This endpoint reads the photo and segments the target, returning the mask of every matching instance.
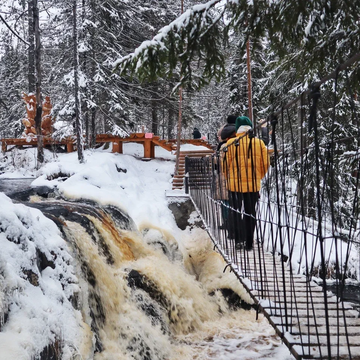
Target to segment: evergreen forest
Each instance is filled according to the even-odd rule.
[[[84,147],[94,147],[94,135],[104,133],[125,136],[132,132],[149,131],[165,139],[176,138],[179,113],[179,88],[182,92],[182,137],[190,137],[194,127],[198,127],[211,143],[215,143],[217,130],[229,114],[249,115],[249,68],[251,73],[252,117],[254,122],[267,118],[275,111],[356,54],[360,50],[359,2],[348,0],[311,0],[304,2],[284,0],[270,1],[233,0],[221,1],[167,0],[106,0],[101,2],[93,0],[5,0],[0,7],[0,113],[1,137],[20,137],[23,131],[22,120],[26,114],[23,93],[36,93],[42,100],[49,95],[53,104],[52,115],[56,121],[53,137],[61,138],[71,135],[77,130],[85,136]],[[347,81],[338,82],[337,95],[340,99],[336,130],[341,138],[356,135],[358,125],[349,109],[358,106],[359,68],[353,67],[346,72]],[[332,100],[325,93],[333,91],[332,86],[323,88],[322,98],[328,100],[327,108],[332,107]],[[326,120],[320,129],[326,133],[334,130],[326,127]]]

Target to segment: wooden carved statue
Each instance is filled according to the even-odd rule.
[[[36,107],[36,96],[33,94],[29,94],[23,93],[23,98],[26,104],[27,117],[24,119],[22,121],[25,127],[24,135],[36,135],[35,123]],[[42,131],[42,135],[47,136],[51,136],[52,130],[52,120],[51,113],[52,107],[49,96],[46,96],[43,103],[42,116],[41,127]]]
[[[46,96],[44,102],[43,101],[42,116],[42,120],[41,124],[42,130],[42,134],[46,136],[50,136],[52,132],[52,118],[50,114],[51,114],[52,107],[49,96]]]
[[[34,121],[36,113],[36,96],[33,94],[27,95],[29,94],[23,93],[23,98],[26,104],[26,109],[27,117],[22,121],[25,127],[25,132],[24,130],[25,135],[29,135],[31,134],[36,135],[35,125],[35,121]]]

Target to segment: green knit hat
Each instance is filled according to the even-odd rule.
[[[237,131],[239,127],[244,125],[248,126],[253,127],[252,121],[247,117],[245,116],[239,116],[241,117],[237,117],[235,124],[236,131]]]

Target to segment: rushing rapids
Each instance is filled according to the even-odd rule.
[[[2,340],[12,335],[16,326],[16,308],[21,308],[28,291],[37,291],[42,295],[49,291],[47,279],[52,278],[51,286],[56,288],[57,293],[49,292],[48,296],[56,298],[57,303],[67,307],[69,319],[58,319],[58,326],[51,326],[47,332],[33,326],[34,335],[39,337],[38,343],[29,345],[20,335],[17,346],[25,348],[18,359],[94,359],[98,360],[125,359],[151,360],[160,359],[230,359],[239,356],[239,344],[244,345],[241,354],[250,358],[263,358],[259,345],[267,355],[278,352],[279,343],[269,326],[262,320],[256,321],[256,313],[251,307],[252,301],[233,273],[224,272],[225,262],[212,248],[211,243],[204,230],[194,229],[189,237],[178,242],[172,235],[161,229],[147,224],[138,229],[128,215],[114,206],[100,206],[94,203],[69,202],[49,198],[45,200],[36,196],[24,204],[12,204],[9,199],[1,195],[13,212],[14,219],[6,218],[5,210],[1,215],[1,240],[10,243],[12,256],[20,257],[20,253],[32,250],[27,264],[23,264],[19,270],[21,282],[2,287],[0,349]],[[48,244],[41,233],[39,222],[54,232],[55,223],[59,230],[57,242]],[[40,326],[47,327],[48,315],[56,316],[56,311],[47,303],[43,321]],[[28,198],[29,193],[22,193],[13,196],[24,201]],[[10,270],[6,269],[1,274],[3,285]],[[262,333],[254,340],[249,331]],[[2,352],[0,359],[6,359],[6,352]],[[24,315],[31,318],[31,310]],[[15,329],[21,334],[25,329]],[[65,323],[71,323],[70,331]],[[232,355],[222,356],[229,351]],[[41,195],[45,189],[38,189]]]

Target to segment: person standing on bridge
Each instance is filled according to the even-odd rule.
[[[229,209],[228,192],[226,182],[226,178],[224,170],[224,158],[225,154],[224,149],[228,140],[236,136],[235,124],[227,123],[219,129],[217,134],[219,140],[219,144],[217,148],[216,156],[214,158],[214,167],[215,169],[213,178],[215,185],[214,199],[219,200],[221,205],[222,224],[218,227],[223,230],[228,230],[228,217]]]
[[[226,171],[230,210],[229,219],[229,235],[234,238],[236,248],[240,249],[243,243],[248,251],[253,249],[253,238],[256,225],[256,207],[259,197],[259,193],[261,186],[261,180],[266,174],[268,170],[270,162],[268,152],[264,142],[253,135],[253,125],[250,119],[244,115],[236,119],[235,127],[236,131],[236,137],[227,141],[227,152],[225,160]]]

